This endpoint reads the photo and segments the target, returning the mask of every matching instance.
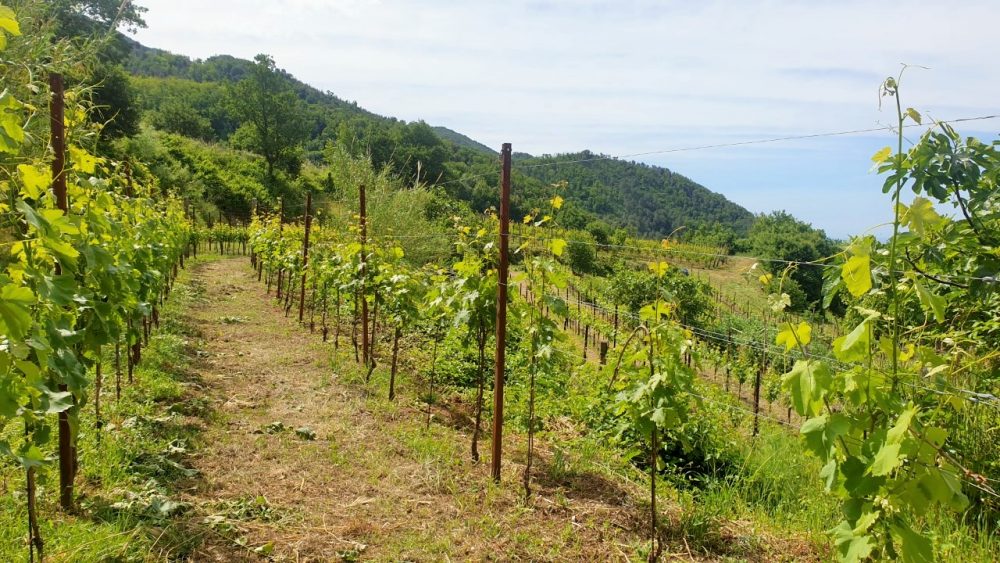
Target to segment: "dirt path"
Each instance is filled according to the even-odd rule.
[[[204,435],[204,446],[192,462],[202,476],[202,485],[187,498],[219,539],[204,546],[197,560],[257,560],[267,553],[272,559],[297,561],[376,560],[625,560],[634,555],[645,534],[635,502],[643,493],[632,484],[592,472],[555,467],[544,453],[536,464],[537,494],[529,506],[520,501],[521,441],[512,437],[501,487],[490,486],[487,461],[473,465],[468,454],[468,428],[435,422],[427,429],[408,375],[402,375],[401,399],[394,404],[366,392],[343,345],[341,362],[322,339],[288,319],[255,279],[244,257],[201,264],[194,274],[194,283],[202,285],[203,297],[190,319],[203,338],[198,368],[215,413]],[[479,448],[489,452],[488,441]]]

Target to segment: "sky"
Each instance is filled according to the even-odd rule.
[[[585,150],[616,155],[894,125],[894,101],[879,99],[879,84],[908,64],[902,80],[902,103],[938,120],[1000,114],[1000,59],[994,52],[996,22],[1000,20],[1000,1],[897,1],[893,2],[794,0],[721,2],[598,0],[555,1],[275,0],[140,0],[148,26],[134,34],[143,44],[198,58],[224,53],[248,59],[265,52],[297,78],[379,114],[448,127],[494,148],[511,141],[516,152],[552,154]],[[891,203],[881,191],[882,179],[871,171],[871,154],[896,141],[893,132],[885,132],[666,153],[633,158],[681,173],[757,213],[783,209],[841,239],[891,220]],[[998,138],[1000,118],[960,124],[960,132],[992,141]],[[918,140],[922,128],[906,129],[907,140]]]

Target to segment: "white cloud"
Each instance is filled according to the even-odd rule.
[[[508,140],[520,151],[544,153],[590,149],[614,154],[771,136],[866,127],[892,121],[892,113],[878,110],[877,88],[883,76],[897,73],[902,62],[932,67],[907,71],[903,101],[941,119],[998,112],[1000,61],[991,55],[1000,8],[995,1],[827,2],[762,1],[746,2],[561,1],[463,2],[384,0],[212,0],[147,0],[149,29],[138,32],[139,41],[198,58],[223,53],[249,58],[260,51],[273,55],[280,66],[307,82],[381,114],[445,125],[494,147]],[[732,196],[739,170],[732,170],[732,182],[718,175],[708,187]],[[810,218],[837,233],[837,218],[826,209]],[[798,167],[778,168],[771,172],[778,176]],[[998,126],[987,123],[978,130],[995,131]]]

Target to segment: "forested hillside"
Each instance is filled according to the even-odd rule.
[[[580,229],[598,219],[613,227],[625,227],[641,235],[664,236],[680,228],[723,223],[739,235],[745,234],[754,218],[748,211],[675,172],[646,164],[609,159],[551,165],[558,162],[593,158],[592,152],[537,158],[525,157],[517,163],[525,166],[515,178],[513,209],[518,216],[544,204],[547,184],[567,179],[567,225]],[[467,203],[477,212],[496,206],[497,167],[495,151],[457,132],[419,122],[408,123],[369,112],[358,105],[307,85],[279,69],[274,69],[296,94],[299,103],[294,107],[303,131],[303,154],[308,161],[322,163],[324,148],[331,143],[340,144],[355,156],[369,154],[376,169],[388,167],[407,181],[419,179],[443,185],[448,194]],[[208,141],[226,141],[239,148],[238,122],[227,99],[227,90],[251,73],[256,63],[224,55],[195,60],[128,41],[132,52],[126,66],[133,78],[142,110],[155,128]]]
[[[573,188],[573,197],[580,207],[601,217],[614,217],[617,223],[625,225],[642,235],[655,236],[671,232],[682,227],[693,227],[704,224],[719,223],[731,226],[737,233],[746,233],[753,221],[753,215],[749,211],[683,176],[665,168],[634,162],[619,160],[585,151],[579,153],[523,159],[520,163],[523,172],[548,184],[565,179]],[[573,162],[569,164],[551,165],[562,161]]]

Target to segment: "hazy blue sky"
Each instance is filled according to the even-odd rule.
[[[894,112],[879,109],[878,86],[885,76],[898,73],[901,62],[930,68],[908,70],[903,83],[903,102],[938,120],[1000,113],[1000,58],[995,56],[995,29],[1000,17],[1000,3],[995,0],[954,2],[781,1],[677,2],[580,0],[550,2],[514,0],[508,2],[380,0],[141,0],[149,27],[136,37],[148,45],[199,58],[224,53],[246,58],[262,52],[273,55],[279,66],[311,84],[381,114],[446,126],[494,147],[512,141],[515,150],[538,154],[590,150],[614,155],[763,138],[872,127],[894,123]],[[891,207],[880,191],[881,180],[869,172],[871,154],[893,141],[889,132],[669,154],[641,158],[682,173],[754,211],[787,210],[838,237],[858,232],[887,220]],[[966,124],[960,131],[992,140],[1000,129],[1000,119]],[[907,137],[918,138],[919,130],[907,130]]]

